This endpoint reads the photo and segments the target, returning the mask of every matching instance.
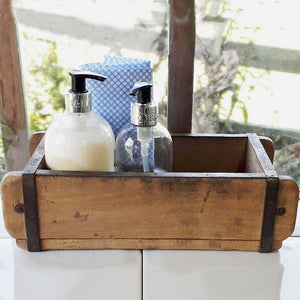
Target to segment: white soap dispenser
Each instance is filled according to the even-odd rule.
[[[137,82],[129,95],[136,96],[136,100],[131,105],[131,122],[123,127],[119,133],[116,140],[115,159],[115,170],[119,172],[126,172],[130,171],[141,172],[159,172],[172,171],[172,158],[173,154],[172,141],[170,134],[164,126],[158,122],[157,117],[158,112],[157,105],[152,102],[152,94],[151,92],[152,84],[148,82]]]
[[[90,92],[86,90],[85,83],[86,77],[100,81],[104,81],[106,77],[100,75],[92,72],[87,71],[69,70],[72,81],[72,88],[67,92],[65,104],[66,108],[65,112],[51,123],[45,135],[45,158],[47,166],[51,169],[56,170],[81,171],[114,171],[114,151],[115,141],[113,132],[107,121],[92,111],[92,97]]]

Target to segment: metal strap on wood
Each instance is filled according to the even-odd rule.
[[[26,228],[27,243],[28,251],[36,252],[41,250],[40,242],[39,225],[39,220],[37,202],[36,191],[35,178],[35,174],[42,162],[44,157],[44,143],[43,138],[35,151],[27,163],[23,171],[22,176],[23,199],[24,203],[25,222]]]
[[[248,140],[256,154],[264,173],[266,177],[266,188],[264,208],[262,227],[261,236],[260,248],[260,252],[264,253],[268,253],[272,251],[273,238],[275,221],[277,204],[279,181],[278,175],[275,170],[260,141],[256,134],[248,134]]]

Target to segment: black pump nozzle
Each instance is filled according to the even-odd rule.
[[[107,77],[101,75],[93,72],[88,71],[74,70],[70,70],[69,73],[71,75],[72,83],[71,88],[72,92],[77,93],[85,93],[87,92],[86,87],[86,83],[85,79],[87,78],[94,79],[99,81],[103,81],[107,79]]]
[[[141,104],[146,104],[151,102],[151,92],[152,84],[149,82],[137,82],[133,87],[131,92],[130,95],[133,96],[137,96],[137,102]]]

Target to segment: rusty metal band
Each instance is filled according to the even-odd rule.
[[[41,251],[39,229],[39,221],[36,190],[35,178],[35,174],[37,170],[41,164],[44,158],[44,153],[43,140],[42,140],[30,158],[25,167],[22,174],[23,202],[24,200],[25,225],[26,229],[27,245],[28,251],[34,252]]]
[[[279,180],[278,175],[273,166],[263,146],[260,141],[259,137],[255,134],[248,134],[248,140],[256,154],[258,160],[261,165],[263,171],[266,178],[266,187],[264,207],[263,218],[261,233],[260,248],[260,252],[265,253],[272,252],[275,220],[277,208],[277,200],[278,196]]]
[[[264,209],[262,228],[261,237],[260,248],[260,252],[265,253],[272,252],[274,229],[276,213],[278,193],[279,181],[278,177],[269,177],[267,179],[265,200]]]

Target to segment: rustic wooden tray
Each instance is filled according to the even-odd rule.
[[[283,240],[293,233],[296,216],[299,190],[295,180],[286,176],[278,176],[271,163],[274,151],[272,140],[264,137],[258,137],[254,134],[242,135],[206,135],[174,134],[173,138],[174,146],[174,160],[173,173],[131,173],[71,172],[53,171],[46,168],[44,161],[43,140],[37,147],[26,166],[23,172],[9,172],[1,183],[4,219],[7,230],[17,241],[18,246],[33,251],[56,249],[190,249],[243,250],[269,252],[280,248]],[[37,133],[31,140],[31,149],[35,148],[43,135]]]

